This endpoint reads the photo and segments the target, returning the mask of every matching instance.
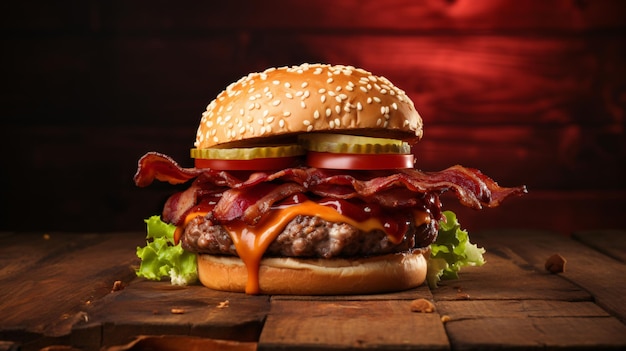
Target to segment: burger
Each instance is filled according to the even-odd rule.
[[[143,188],[155,180],[184,185],[185,189],[169,196],[159,219],[173,229],[173,243],[194,257],[200,282],[211,289],[255,294],[360,294],[398,291],[420,286],[425,280],[430,246],[437,238],[441,223],[446,220],[440,200],[441,193],[452,192],[462,204],[475,209],[498,206],[505,198],[525,193],[525,187],[504,188],[477,170],[456,165],[439,172],[424,172],[416,168],[415,146],[423,135],[422,119],[408,95],[385,78],[351,66],[320,64],[305,64],[271,69],[245,76],[222,91],[208,106],[202,115],[191,154],[195,167],[184,168],[167,155],[150,151],[139,160],[134,183]]]

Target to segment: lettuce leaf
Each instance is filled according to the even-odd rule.
[[[471,243],[467,231],[462,230],[455,214],[451,211],[443,211],[445,219],[440,221],[440,226],[437,238],[435,242],[431,244],[431,255],[428,262],[427,280],[429,287],[433,288],[437,287],[438,282],[443,279],[458,279],[458,272],[465,266],[482,266],[485,262],[483,255],[485,250]]]
[[[174,245],[174,233],[176,226],[163,222],[159,216],[153,216],[145,220],[147,230],[146,247],[137,247],[136,255],[142,260],[140,266],[136,272],[137,276],[152,280],[160,280],[165,277],[169,277],[173,285],[187,285],[197,281],[197,270],[196,255],[183,250],[180,244]]]

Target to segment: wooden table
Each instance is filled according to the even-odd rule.
[[[34,350],[53,345],[65,345],[64,349],[94,350],[142,349],[158,346],[162,349],[176,345],[181,349],[219,345],[225,350],[234,345],[248,350],[375,349],[405,350],[409,349],[452,350],[479,349],[624,349],[626,343],[626,231],[597,231],[576,233],[570,238],[550,232],[503,230],[471,234],[474,241],[487,248],[487,265],[464,269],[460,280],[446,282],[432,291],[425,286],[394,294],[319,297],[257,296],[212,291],[199,286],[175,287],[166,282],[153,282],[133,277],[136,264],[135,247],[143,242],[144,233],[0,233],[0,350]],[[552,275],[544,269],[545,259],[556,252],[567,259],[566,272]],[[436,309],[433,313],[410,312],[410,301],[423,297],[434,302]]]

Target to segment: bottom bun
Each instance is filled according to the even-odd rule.
[[[399,291],[417,287],[424,282],[427,270],[427,262],[423,251],[415,250],[411,252],[393,254],[357,259],[306,259],[284,258],[266,258],[261,261],[259,272],[259,292],[263,294],[310,295],[363,294]],[[239,257],[198,254],[198,273],[200,281],[204,286],[217,290],[237,292],[245,292],[248,276],[246,267]]]

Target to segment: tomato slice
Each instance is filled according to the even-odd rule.
[[[306,164],[311,167],[320,168],[339,169],[362,170],[404,169],[413,168],[415,160],[413,154],[359,154],[339,153],[319,152],[309,151],[307,154]]]
[[[300,158],[296,156],[289,157],[261,158],[243,160],[210,159],[195,158],[195,168],[208,168],[218,170],[229,170],[227,171],[244,170],[260,171],[267,170],[279,170],[298,166]]]

